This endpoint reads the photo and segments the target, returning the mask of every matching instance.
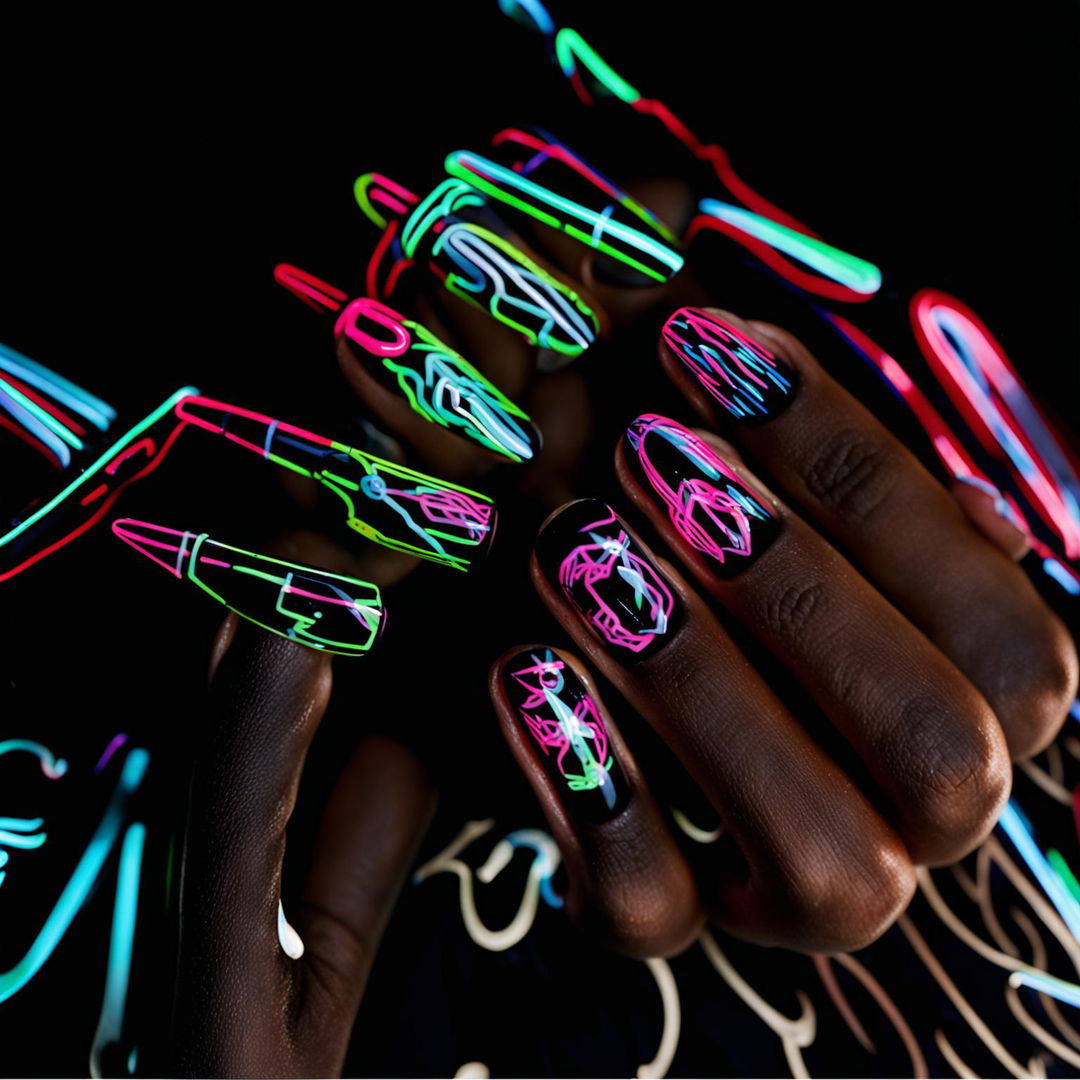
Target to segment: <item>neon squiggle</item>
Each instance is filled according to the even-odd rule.
[[[863,302],[880,289],[881,273],[871,264],[821,242],[812,230],[756,192],[737,175],[724,148],[702,140],[661,100],[646,98],[637,88],[607,63],[579,32],[570,27],[558,27],[544,6],[536,0],[526,4],[517,0],[500,0],[501,11],[544,37],[550,55],[583,103],[591,106],[597,98],[620,101],[642,115],[655,118],[691,155],[708,165],[728,193],[754,216],[737,226],[710,212],[699,215],[692,222],[683,244],[702,228],[719,228],[746,247],[793,285],[813,294],[847,302]],[[809,273],[787,259],[781,252],[795,249],[797,259],[809,255],[806,264],[816,273]],[[808,241],[801,245],[795,237],[802,236]]]
[[[43,832],[44,819],[40,817],[32,818],[0,817],[0,868],[6,866],[11,858],[5,847],[25,851],[38,849],[47,841],[47,833]],[[54,780],[63,777],[67,771],[67,762],[63,759],[58,759],[48,748],[34,741],[22,739],[0,740],[0,756],[18,751],[30,753],[38,759],[42,773],[47,779]],[[0,884],[4,882],[7,871],[0,869]]]

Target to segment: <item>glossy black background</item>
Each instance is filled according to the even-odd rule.
[[[0,338],[99,393],[133,418],[183,383],[329,432],[346,431],[349,412],[324,327],[270,280],[275,261],[293,261],[355,290],[374,235],[351,199],[355,174],[379,168],[419,188],[435,179],[445,151],[474,146],[503,124],[539,121],[581,148],[602,145],[609,171],[654,172],[580,108],[535,41],[483,4],[199,12],[43,11],[22,22],[5,15],[3,167],[0,208]],[[1075,428],[1078,416],[1077,198],[1072,156],[1076,114],[1076,26],[1063,6],[916,5],[746,12],[671,0],[658,13],[627,5],[584,5],[568,19],[644,92],[665,99],[698,131],[724,143],[747,181],[831,239],[918,284],[951,290],[985,316],[1034,388]],[[2,736],[36,732],[89,761],[115,730],[132,729],[156,752],[161,819],[174,813],[195,736],[207,643],[222,613],[135,558],[102,530],[4,590]],[[504,1070],[624,1072],[651,1053],[654,1015],[629,1036],[620,1021],[640,1000],[613,978],[606,1010],[566,1032],[536,1031],[536,1045],[514,1045],[512,1018],[544,1006],[544,984],[530,972],[574,970],[574,948],[534,934],[512,962],[512,994],[494,992],[460,931],[452,884],[446,881],[408,898],[374,985],[352,1069],[443,1073],[478,1055]],[[352,671],[314,754],[311,790],[297,817],[296,864],[320,789],[359,729],[378,725],[412,739],[439,761],[445,809],[435,849],[469,816],[497,814],[512,827],[540,822],[528,791],[499,741],[483,690],[487,662],[508,645],[553,633],[538,607],[481,616],[468,665],[452,652],[410,652],[403,636],[421,618],[451,634],[471,600],[464,579],[432,611],[423,594],[436,569],[418,572],[390,616],[400,646],[378,665]],[[7,1072],[48,1075],[82,1072],[103,978],[109,895],[100,891],[39,979],[0,1009]],[[118,509],[253,547],[297,519],[259,462],[215,457],[202,445],[176,457]],[[14,935],[28,933],[47,891],[11,875],[0,895],[7,956]],[[0,497],[20,501],[33,458],[6,440]],[[78,851],[87,825],[81,802],[47,848],[50,859]],[[159,964],[145,971],[143,1006],[159,1017],[166,994]],[[64,1037],[32,1044],[16,1032],[43,1015]],[[761,1064],[723,1040],[729,1068],[775,1070],[783,1061]],[[410,697],[418,671],[443,693],[438,709]],[[682,1071],[717,1069],[717,1046],[701,1046],[706,1067],[682,1058]],[[506,554],[487,574],[522,573],[523,558]],[[408,1038],[420,1010],[427,1037]]]

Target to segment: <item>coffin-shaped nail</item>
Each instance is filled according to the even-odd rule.
[[[668,641],[681,614],[675,594],[665,578],[614,511],[600,500],[584,499],[568,504],[546,522],[536,542],[535,555],[546,578],[562,592],[586,625],[623,664],[654,652]]]
[[[662,333],[664,343],[689,369],[706,392],[722,406],[734,420],[750,423],[761,423],[777,415],[791,402],[797,387],[795,374],[786,363],[732,325],[701,309],[687,307],[679,309],[665,323]]]
[[[501,148],[518,152],[524,158],[512,168],[470,151],[457,151],[446,157],[445,166],[449,175],[465,181],[493,199],[571,237],[634,270],[653,282],[665,282],[683,267],[683,258],[657,235],[668,232],[655,217],[567,147],[552,138],[516,131],[501,134]]]
[[[667,516],[684,544],[705,556],[711,573],[720,578],[732,577],[755,560],[779,533],[780,522],[761,497],[753,492],[711,446],[685,427],[660,415],[646,414],[636,419],[627,430],[625,459],[643,491]]]
[[[187,579],[221,603],[265,629],[311,648],[340,655],[361,655],[371,650],[386,620],[379,589],[373,584],[304,565],[271,558],[210,539],[208,535],[189,532],[131,519],[113,521],[113,534],[179,579]]]
[[[348,525],[359,534],[386,547],[465,571],[486,553],[494,533],[496,514],[492,501],[484,495],[356,449],[272,417],[203,397],[188,397],[177,406],[177,414],[186,421],[220,436],[270,461],[316,480],[346,503]]]
[[[359,349],[364,369],[385,387],[404,399],[419,416],[517,463],[532,459],[539,448],[541,438],[526,413],[507,398],[472,365],[423,326],[377,301],[364,298],[351,301],[337,320],[335,331]]]
[[[561,801],[571,815],[587,823],[599,824],[616,816],[627,805],[630,795],[629,783],[610,743],[602,709],[568,662],[550,648],[540,647],[518,653],[503,664],[502,679],[506,695],[523,727],[536,756],[555,787]]]

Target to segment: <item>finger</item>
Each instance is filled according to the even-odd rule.
[[[996,717],[976,690],[936,648],[817,533],[765,494],[748,470],[735,467],[693,432],[666,418],[648,414],[634,421],[618,447],[617,470],[623,487],[705,589],[746,626],[803,686],[853,747],[893,807],[901,836],[916,863],[942,864],[957,860],[978,845],[992,828],[1008,795],[1011,773],[1007,748]]]
[[[301,1038],[320,1046],[320,1052],[332,1066],[324,1075],[335,1075],[345,1055],[351,1029],[381,937],[403,883],[435,810],[434,790],[416,758],[400,744],[381,737],[369,737],[359,745],[333,790],[318,832],[312,866],[294,920],[304,944],[305,978],[300,1016]]]
[[[538,538],[532,561],[533,581],[546,604],[590,659],[662,736],[719,813],[745,864],[719,866],[708,891],[717,921],[736,934],[760,942],[821,951],[857,947],[878,936],[906,904],[914,886],[914,870],[902,841],[850,780],[797,723],[723,631],[712,612],[668,564],[660,562],[608,507],[594,500],[580,500],[549,517]]]
[[[282,1017],[293,1015],[293,965],[279,944],[277,921],[286,826],[293,807],[306,752],[329,700],[332,680],[329,657],[258,630],[230,614],[214,651],[206,725],[193,773],[182,888],[178,996],[174,1049],[182,1072],[206,1075],[276,1074],[281,1071],[279,1031]]]
[[[952,494],[970,520],[983,535],[1002,550],[1007,556],[1015,561],[1022,559],[1031,549],[1030,536],[1027,530],[998,489],[972,476],[955,480],[950,488]]]
[[[628,750],[583,667],[573,657],[540,645],[505,653],[492,667],[489,688],[504,736],[539,799],[568,869],[567,913],[595,939],[636,957],[665,956],[681,952],[699,936],[704,916],[693,876]]]
[[[722,423],[792,502],[849,554],[870,580],[937,645],[986,697],[1000,720],[1013,758],[1026,757],[1044,747],[1058,730],[1075,695],[1077,672],[1076,649],[1064,628],[1039,597],[1021,569],[973,527],[955,501],[899,441],[840,385],[830,378],[797,340],[779,328],[744,321],[713,309],[681,309],[666,322],[660,352],[665,369],[709,423]]]

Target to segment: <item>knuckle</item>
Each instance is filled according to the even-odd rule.
[[[850,427],[834,433],[814,454],[805,469],[804,482],[810,494],[852,525],[863,525],[883,503],[896,483],[899,474],[897,455],[883,440],[870,437]]]
[[[918,862],[939,862],[957,858],[975,846],[989,831],[1008,792],[1012,772],[994,714],[975,692],[955,693],[952,701],[942,693],[915,695],[903,703],[882,749],[886,767],[897,777],[898,807],[907,824],[909,847]]]
[[[763,603],[765,620],[770,631],[785,639],[798,638],[805,633],[811,621],[826,608],[830,593],[819,580],[782,585],[771,594],[766,596]]]

